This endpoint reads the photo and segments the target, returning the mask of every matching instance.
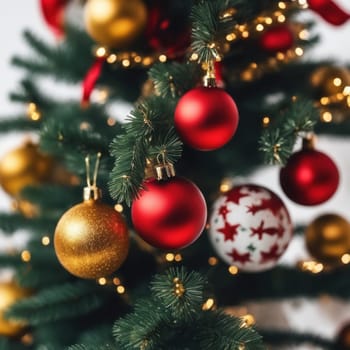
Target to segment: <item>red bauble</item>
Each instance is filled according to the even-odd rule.
[[[289,49],[294,46],[294,37],[293,33],[290,28],[286,25],[278,25],[270,28],[265,31],[261,36],[259,40],[260,45],[264,51],[275,53],[287,51]]]
[[[307,206],[317,205],[323,203],[333,196],[338,187],[339,181],[339,173],[336,165],[330,157],[323,153],[314,149],[303,149],[290,157],[285,167],[280,170],[280,183],[283,190],[287,197],[296,203]]]
[[[61,38],[64,34],[64,12],[66,7],[69,0],[40,0],[40,5],[43,17],[46,23],[52,31],[57,38]]]
[[[196,149],[204,151],[208,151],[217,149],[223,146],[232,138],[236,131],[239,119],[239,115],[236,104],[232,98],[225,90],[215,87],[198,87],[189,91],[180,98],[175,110],[175,126],[182,140],[188,145]]]
[[[308,5],[310,9],[311,9],[321,16],[324,20],[333,25],[338,26],[342,25],[350,19],[350,15],[337,5],[337,3],[332,0],[308,0]]]
[[[177,4],[175,10],[169,3],[162,0],[154,0],[150,5],[148,11],[148,19],[145,34],[149,44],[155,51],[165,51],[170,58],[182,57],[189,46],[191,42],[191,31],[190,26],[186,24],[186,19],[183,15],[184,12],[181,5]]]
[[[148,243],[158,248],[165,249],[181,249],[193,243],[200,235],[205,227],[207,216],[207,209],[204,197],[198,187],[190,181],[184,178],[179,177],[175,177],[170,179],[161,181],[153,180],[145,182],[145,189],[140,192],[139,197],[133,201],[131,209],[132,222],[137,233]]]

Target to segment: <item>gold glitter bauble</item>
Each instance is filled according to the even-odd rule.
[[[119,268],[127,257],[129,246],[129,238],[127,226],[121,214],[117,212],[111,207],[101,202],[100,200],[88,199],[68,210],[60,219],[56,227],[54,239],[54,246],[58,259],[65,269],[73,275],[81,278],[94,279],[110,275]]]
[[[345,254],[350,252],[350,225],[348,221],[339,215],[333,214],[327,214],[320,216],[310,223],[306,230],[306,246],[311,255],[318,260],[318,261],[327,265],[339,265],[341,262],[341,257]]]
[[[37,185],[49,181],[52,174],[54,163],[53,159],[47,155],[43,154],[39,151],[38,146],[29,142],[22,146],[7,153],[0,161],[0,183],[3,189],[9,194],[17,197],[25,187],[31,185]]]
[[[312,74],[310,80],[312,85],[315,89],[318,97],[329,97],[337,95],[338,93],[342,93],[345,87],[350,85],[350,72],[347,68],[328,66],[323,66],[316,69]]]
[[[24,331],[26,326],[25,323],[11,320],[5,318],[5,313],[7,309],[21,299],[27,297],[31,294],[29,290],[22,288],[16,284],[12,282],[8,282],[4,283],[0,283],[0,336],[14,337],[18,335],[23,331]]]
[[[133,41],[139,37],[145,27],[147,20],[147,10],[145,4],[140,0],[88,0],[85,6],[84,13],[84,20],[86,29],[89,35],[99,44],[114,48],[123,48],[131,45]]]

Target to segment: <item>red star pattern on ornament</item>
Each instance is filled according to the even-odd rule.
[[[276,261],[280,257],[280,253],[278,251],[278,245],[275,243],[270,249],[268,252],[261,252],[261,263],[265,263],[271,261]]]
[[[284,226],[281,224],[279,224],[279,226],[277,230],[277,234],[279,238],[282,238],[284,234],[285,230]]]
[[[252,215],[254,215],[258,212],[260,211],[269,210],[273,215],[277,216],[278,213],[282,207],[280,202],[275,200],[276,199],[262,199],[260,204],[256,205],[254,204],[250,206],[247,206],[247,213],[252,213]]]
[[[250,254],[249,252],[241,254],[234,248],[233,248],[231,252],[226,254],[231,257],[233,262],[237,262],[244,264],[248,262],[251,262],[250,258]]]
[[[220,207],[218,213],[223,216],[224,220],[226,220],[226,217],[229,212],[230,212],[227,207],[228,206],[224,205]]]
[[[240,199],[248,196],[248,194],[242,193],[241,192],[236,190],[231,190],[233,191],[229,191],[226,195],[226,202],[232,202],[238,205],[239,205],[239,203]]]
[[[264,233],[271,236],[273,235],[277,235],[280,236],[280,226],[279,228],[271,227],[264,227],[265,223],[264,220],[261,220],[260,225],[256,228],[252,227],[250,228],[251,232],[251,236],[253,236],[257,235],[259,240],[261,240],[263,236]],[[283,235],[283,230],[282,233]]]
[[[218,229],[218,232],[224,234],[224,241],[231,240],[233,241],[238,232],[237,230],[240,225],[241,224],[231,225],[229,223],[225,222],[225,226],[223,227]]]

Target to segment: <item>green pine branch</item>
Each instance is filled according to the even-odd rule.
[[[126,202],[129,206],[133,199],[137,197],[138,193],[142,187],[147,159],[156,162],[176,162],[180,157],[182,148],[182,144],[173,129],[172,121],[173,117],[174,104],[173,100],[166,100],[158,96],[152,96],[147,99],[140,101],[134,110],[129,114],[125,124],[122,125],[123,133],[114,138],[110,146],[110,152],[116,161],[110,175],[109,186],[110,193],[112,197],[119,202]]]
[[[65,30],[66,40],[59,44],[52,44],[45,42],[29,30],[24,32],[24,38],[28,46],[32,48],[35,58],[28,58],[16,56],[12,59],[12,63],[16,66],[24,69],[32,74],[39,75],[52,75],[61,80],[74,83],[80,82],[86,73],[93,61],[93,56],[91,50],[93,42],[87,35],[85,31],[68,25]],[[77,59],[79,59],[79,64],[75,64]]]
[[[33,121],[21,114],[22,115],[16,115],[8,117],[7,116],[1,117],[0,124],[0,133],[3,134],[20,130],[23,131],[37,131],[40,129],[41,125],[41,121]]]
[[[92,345],[73,345],[67,348],[67,350],[119,350],[119,348],[115,345],[110,344],[106,344],[104,345],[98,345],[100,346]]]
[[[101,307],[104,302],[104,296],[96,285],[83,281],[76,281],[78,282],[67,283],[60,285],[51,286],[39,292],[33,296],[19,301],[8,309],[5,316],[15,320],[27,321],[30,325],[38,325],[69,318],[74,318],[88,313]]]
[[[153,83],[156,95],[158,95],[166,99],[171,99],[178,98],[197,84],[201,77],[201,72],[198,64],[188,63],[190,64],[183,64],[175,62],[170,63],[160,64],[154,64],[148,72],[149,77]]]
[[[271,128],[267,128],[263,133],[259,141],[260,147],[258,149],[264,153],[265,163],[270,164],[275,164],[284,165],[292,153],[295,144],[298,137],[302,137],[313,131],[316,123],[319,118],[319,110],[315,107],[311,101],[301,100],[297,98],[288,110],[283,113],[277,124]]]
[[[123,350],[142,349],[174,349],[185,348],[216,349],[220,350],[229,349],[237,349],[240,345],[249,350],[257,350],[264,349],[260,336],[251,328],[242,327],[242,321],[218,311],[203,311],[204,293],[205,279],[199,274],[195,272],[187,272],[184,267],[170,269],[163,275],[156,276],[151,284],[152,295],[148,298],[137,302],[133,312],[116,321],[113,327],[113,333],[117,343]]]
[[[209,1],[205,0],[197,3],[192,9],[191,15],[192,25],[192,40],[191,47],[194,53],[198,55],[199,62],[207,62],[214,61],[222,56],[219,45],[221,39],[237,22],[234,16],[224,15],[225,11],[234,7],[243,1],[239,0],[228,0],[230,1],[214,0]]]
[[[25,229],[31,232],[42,233],[53,228],[55,223],[51,218],[42,217],[32,218],[28,218],[24,217],[20,214],[16,213],[0,213],[0,228],[4,234],[11,234],[15,232],[20,229]]]

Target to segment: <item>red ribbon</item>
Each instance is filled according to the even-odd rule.
[[[350,18],[350,14],[349,14],[342,9],[332,0],[308,0],[308,4],[310,9],[311,9],[317,13],[325,20],[332,25],[339,26],[343,24]]]
[[[223,77],[223,69],[222,62],[218,61],[215,61],[214,64],[214,69],[216,81],[216,85],[221,88],[223,88],[225,87],[225,83]]]
[[[45,21],[48,26],[52,31],[57,38],[61,38],[64,34],[64,12],[66,5],[69,0],[40,0],[40,4],[43,16]]]
[[[82,85],[83,89],[81,104],[82,107],[86,107],[89,105],[90,97],[91,94],[99,77],[100,77],[103,65],[106,59],[105,57],[98,57],[90,68],[85,76],[84,80]]]

